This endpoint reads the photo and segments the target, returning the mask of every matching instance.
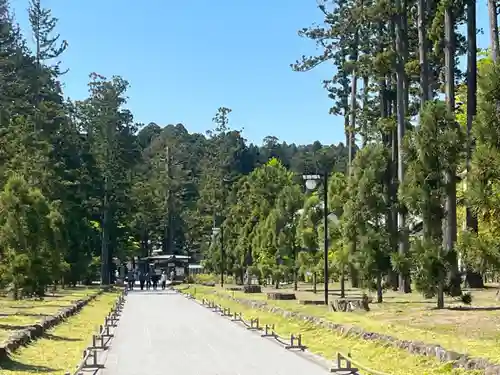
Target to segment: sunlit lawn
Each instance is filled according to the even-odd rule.
[[[97,327],[101,324],[115,302],[118,295],[118,292],[106,292],[81,310],[82,311],[61,324],[48,331],[44,337],[31,343],[27,348],[21,348],[12,355],[10,360],[0,364],[0,375],[27,375],[44,373],[52,375],[62,375],[75,369],[81,359],[83,350],[89,345],[92,335],[97,331]]]
[[[97,288],[76,287],[78,288],[60,289],[53,293],[49,293],[42,299],[25,299],[16,301],[6,296],[0,296],[0,342],[4,341],[7,337],[15,331],[36,323],[45,317],[53,314],[65,307],[69,306],[76,301],[98,292]]]
[[[464,305],[460,302],[448,297],[446,310],[435,310],[435,300],[427,300],[417,293],[404,295],[393,291],[384,292],[384,300],[382,304],[372,303],[370,312],[329,312],[325,306],[301,305],[296,301],[275,301],[267,300],[265,293],[275,289],[265,288],[261,294],[245,294],[241,292],[235,292],[219,288],[202,287],[196,286],[205,290],[214,290],[239,298],[258,300],[265,300],[269,304],[279,306],[285,309],[322,317],[333,322],[358,326],[366,330],[390,335],[402,339],[421,341],[430,344],[439,344],[447,349],[477,357],[487,358],[500,364],[500,351],[497,347],[500,343],[500,304],[494,299],[498,286],[491,286],[487,289],[470,291],[473,297],[473,304],[466,310],[456,310]],[[322,299],[324,294],[320,287],[315,295],[310,291],[311,285],[301,284],[299,290],[296,294],[298,299]],[[338,298],[338,285],[331,285],[331,298]],[[358,289],[347,289],[348,295],[359,296],[364,292]],[[283,288],[283,292],[294,292],[290,289]]]
[[[195,294],[197,299],[207,298],[234,311],[241,312],[244,318],[248,320],[253,317],[258,317],[261,324],[275,324],[276,330],[281,336],[288,336],[292,334],[302,333],[304,343],[310,351],[332,360],[337,352],[350,353],[354,360],[369,368],[395,375],[405,374],[410,375],[457,374],[476,374],[480,372],[465,371],[452,368],[451,364],[444,364],[433,358],[411,354],[404,350],[386,346],[372,341],[367,341],[356,338],[343,336],[339,334],[297,319],[287,319],[278,315],[256,309],[252,309],[227,299],[214,295],[208,287],[193,286],[186,291]]]

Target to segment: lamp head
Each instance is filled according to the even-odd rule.
[[[317,181],[315,180],[306,180],[305,185],[308,190],[314,190],[317,186]]]
[[[321,180],[321,176],[319,175],[303,175],[303,180],[304,178],[306,188],[309,190],[314,190],[317,186],[319,181]]]

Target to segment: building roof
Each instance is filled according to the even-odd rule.
[[[186,255],[166,254],[164,255],[156,255],[145,258],[143,258],[150,261],[159,260],[176,260],[174,259],[183,260],[188,260],[192,257]]]

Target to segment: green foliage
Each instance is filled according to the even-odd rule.
[[[320,200],[317,194],[314,193],[305,200],[302,214],[301,214],[298,222],[297,231],[298,241],[301,247],[301,251],[298,256],[298,261],[299,269],[302,275],[307,273],[318,274],[322,272],[321,261],[323,257],[323,253],[319,248],[320,240],[319,226],[323,216],[320,206]]]
[[[389,236],[387,232],[385,222],[388,209],[384,182],[384,178],[389,156],[387,149],[382,145],[375,144],[367,146],[358,152],[353,164],[353,174],[349,180],[349,184],[347,189],[349,198],[345,206],[343,218],[343,231],[347,242],[356,241],[356,253],[350,253],[351,262],[356,264],[364,279],[370,281],[379,276],[387,274],[390,268],[390,255]]]
[[[457,245],[459,251],[463,258],[463,261],[467,264],[470,269],[481,274],[485,274],[488,272],[498,272],[500,269],[500,243],[497,238],[497,234],[482,231],[478,234],[471,231],[464,231],[461,235]]]
[[[480,272],[498,272],[500,259],[500,244],[497,233],[499,228],[498,215],[500,191],[500,176],[499,172],[500,164],[500,119],[498,111],[498,103],[500,103],[500,68],[498,64],[493,64],[490,59],[482,59],[479,67],[481,74],[479,81],[479,91],[478,96],[479,108],[473,130],[476,146],[472,156],[472,166],[470,175],[467,180],[467,187],[466,198],[479,217],[479,234],[466,233],[461,237],[460,248],[469,267]]]
[[[60,252],[59,241],[60,229],[63,223],[62,218],[54,205],[49,203],[40,190],[31,186],[21,176],[9,178],[0,197],[0,210],[1,214],[0,227],[0,245],[2,249],[3,268],[2,277],[4,282],[11,285],[14,296],[29,296],[34,295],[43,296],[45,289],[55,277],[60,276],[68,266],[64,263]]]
[[[413,263],[417,289],[423,292],[426,296],[431,297],[444,290],[443,286],[451,266],[451,252],[446,252],[442,247],[443,242],[442,221],[445,216],[445,201],[449,187],[446,175],[456,173],[464,147],[464,135],[462,129],[455,123],[455,119],[443,102],[428,102],[420,114],[420,126],[405,139],[405,147],[407,158],[407,177],[404,184],[400,188],[400,198],[414,215],[422,215],[423,225],[423,238],[416,238],[412,245]],[[437,299],[442,301],[442,296]]]
[[[469,192],[469,198],[476,210],[484,219],[488,220],[490,215],[493,215],[499,204],[498,197],[500,176],[499,172],[500,168],[500,155],[499,151],[500,143],[500,119],[497,107],[500,100],[500,85],[498,82],[500,75],[500,66],[491,64],[485,67],[479,82],[480,89],[479,94],[479,109],[473,132],[476,140],[476,146],[472,162],[474,167],[471,174]]]
[[[412,247],[412,259],[414,267],[413,277],[415,282],[416,288],[427,298],[431,298],[437,295],[439,291],[439,286],[444,284],[447,270],[446,254],[443,249],[442,243],[440,239],[428,238],[423,238],[415,241]]]

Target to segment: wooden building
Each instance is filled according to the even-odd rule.
[[[142,272],[148,272],[160,275],[162,271],[166,271],[168,277],[170,278],[171,272],[174,271],[175,275],[174,281],[183,282],[188,273],[188,266],[191,257],[186,255],[165,254],[167,255],[155,255],[143,258],[140,259],[139,268]]]

